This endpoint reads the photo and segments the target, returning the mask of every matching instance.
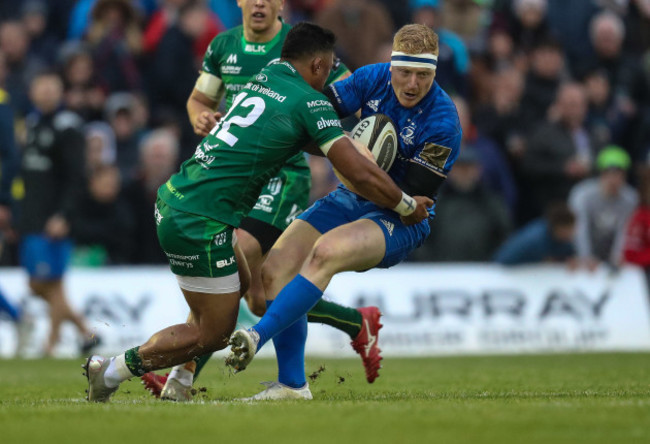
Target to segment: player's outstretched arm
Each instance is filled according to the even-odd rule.
[[[412,197],[403,192],[381,168],[358,152],[348,137],[342,137],[333,144],[327,153],[328,158],[336,169],[352,184],[357,192],[367,199],[381,206],[392,209],[402,215],[404,224],[415,224],[428,217],[427,209],[433,205],[433,201],[428,197],[420,196]]]
[[[221,113],[214,111],[219,103],[212,99],[205,94],[195,88],[194,88],[187,102],[187,109],[189,118],[195,133],[200,136],[205,137],[213,128],[221,117]]]

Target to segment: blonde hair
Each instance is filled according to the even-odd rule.
[[[394,35],[392,50],[402,52],[408,54],[417,54],[430,53],[437,56],[439,51],[438,40],[438,35],[432,29],[427,26],[419,24],[408,24],[399,29],[395,36]]]

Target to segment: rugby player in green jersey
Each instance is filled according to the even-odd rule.
[[[227,110],[231,107],[235,96],[243,89],[249,79],[268,65],[279,60],[283,42],[291,27],[278,18],[285,0],[239,0],[238,4],[242,10],[244,24],[222,33],[213,39],[204,57],[201,73],[187,103],[188,115],[197,135],[206,136],[222,116],[216,111],[223,98]],[[261,265],[271,247],[292,221],[307,208],[311,183],[310,170],[303,153],[298,153],[287,161],[284,167],[266,184],[252,210],[241,222],[236,232],[239,245],[247,261],[251,275],[249,289],[244,295],[250,309],[256,316],[262,316],[266,310],[266,300],[261,280]],[[377,338],[380,314],[378,307],[364,307],[358,310],[322,300],[311,310],[308,321],[328,324],[345,332],[350,336],[354,350],[361,354],[368,382],[373,382],[378,375],[380,358]],[[179,401],[191,399],[190,386],[179,385],[177,380],[190,381],[196,378],[211,355],[207,355],[195,363],[191,362],[171,370],[169,377],[152,373],[142,376],[144,386],[156,396]],[[344,65],[336,61],[326,85],[349,76],[350,72]]]
[[[415,224],[424,220],[434,202],[428,197],[406,195],[378,165],[361,155],[342,130],[334,108],[321,91],[333,65],[335,36],[330,32],[312,24],[300,23],[287,34],[279,63],[270,65],[255,76],[234,99],[230,109],[197,147],[195,153],[159,190],[154,214],[159,240],[190,309],[190,318],[186,323],[170,326],[156,333],[145,343],[114,357],[90,356],[84,366],[88,382],[88,401],[106,403],[124,380],[155,370],[181,364],[225,347],[236,322],[240,297],[241,283],[238,267],[247,268],[234,230],[253,207],[263,187],[300,148],[315,144],[334,166],[356,189],[359,194],[382,207],[392,209],[403,217],[404,223]]]

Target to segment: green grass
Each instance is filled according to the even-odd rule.
[[[81,360],[0,360],[0,443],[95,443],[130,444],[136,440],[142,443],[334,443],[588,443],[650,443],[650,354],[590,354],[580,355],[469,357],[404,359],[386,359],[379,379],[372,385],[365,383],[359,360],[309,359],[307,369],[312,373],[322,365],[325,369],[311,385],[315,400],[304,402],[271,402],[248,404],[234,402],[233,398],[252,395],[263,388],[257,382],[275,378],[275,363],[271,360],[257,360],[244,372],[235,376],[228,375],[220,361],[210,362],[196,385],[207,390],[198,394],[198,402],[187,404],[164,403],[151,398],[134,379],[123,384],[111,403],[104,405],[89,404],[84,399],[85,379],[81,375]]]

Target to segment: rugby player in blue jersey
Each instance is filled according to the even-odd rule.
[[[248,330],[237,330],[230,338],[232,349],[225,362],[236,371],[244,370],[261,346],[274,337],[279,373],[278,381],[268,384],[267,389],[249,399],[311,399],[312,395],[306,382],[304,367],[304,348],[307,330],[306,312],[320,300],[333,275],[345,271],[361,271],[373,268],[388,268],[400,262],[412,251],[424,242],[430,231],[428,220],[417,223],[388,209],[378,206],[342,186],[318,201],[294,221],[273,246],[262,268],[262,273],[268,308],[260,322]],[[438,36],[425,25],[405,25],[394,37],[391,62],[363,67],[348,78],[329,86],[325,91],[341,118],[360,110],[362,118],[378,113],[389,115],[397,127],[399,143],[398,155],[387,174],[408,194],[434,197],[458,156],[462,131],[454,104],[445,92],[434,82],[438,52]],[[434,208],[430,209],[430,218],[434,217]]]

